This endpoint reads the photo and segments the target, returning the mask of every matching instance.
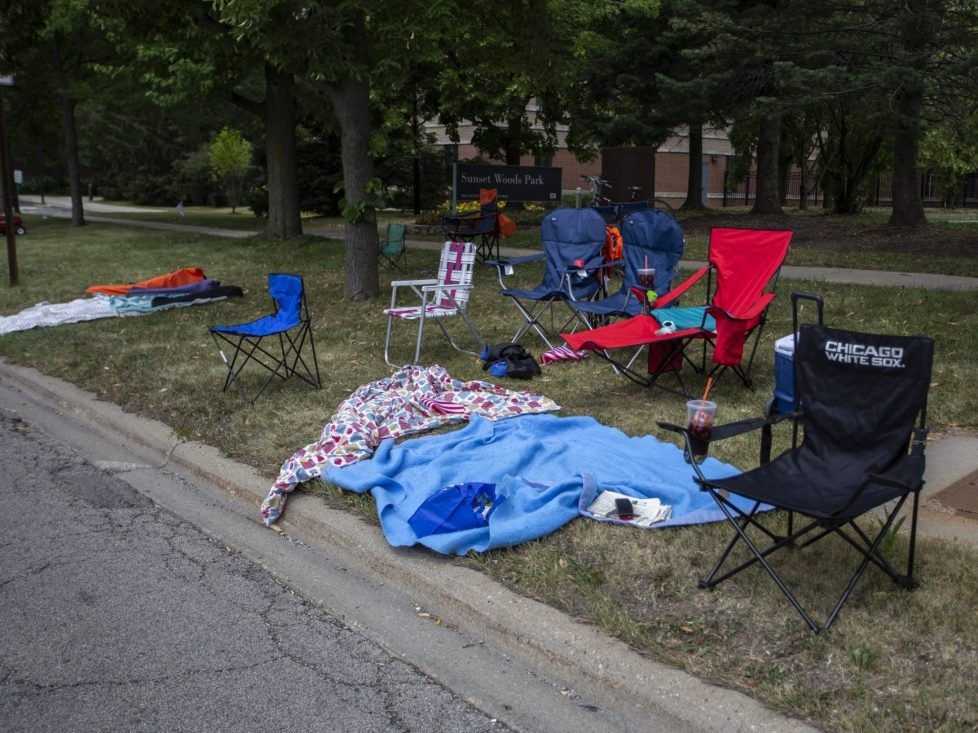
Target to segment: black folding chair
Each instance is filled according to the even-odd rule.
[[[268,291],[275,303],[275,311],[256,320],[241,324],[212,326],[209,330],[228,371],[222,390],[227,391],[231,384],[235,385],[245,402],[253,404],[275,378],[286,379],[294,375],[318,390],[321,384],[302,277],[294,274],[273,273],[268,276]],[[250,364],[255,364],[267,372],[255,391],[249,395],[242,381],[242,371]],[[225,354],[224,346],[229,347],[230,355]]]
[[[732,525],[735,533],[700,586],[710,588],[758,563],[764,569],[816,634],[832,625],[867,567],[873,563],[902,588],[912,589],[918,586],[913,574],[918,503],[923,484],[927,397],[932,369],[934,345],[931,338],[868,334],[805,323],[800,328],[794,353],[796,410],[713,428],[712,441],[762,428],[760,467],[731,477],[707,478],[695,462],[696,481],[713,497]],[[783,578],[788,565],[775,569],[770,556],[788,547],[806,547],[826,537],[840,538],[859,558],[823,624],[817,623],[797,598],[798,582],[792,591]],[[911,507],[905,573],[899,571],[888,557],[892,549],[883,541],[900,527],[897,519],[909,499]],[[804,432],[800,445],[793,436],[792,447],[770,461],[772,424],[782,421],[794,424],[793,435]],[[728,497],[732,493],[754,501],[751,511],[741,511]],[[690,452],[689,431],[660,422],[661,426],[684,434]],[[803,563],[812,555],[793,555],[790,562]],[[741,548],[747,548],[747,559],[724,571],[742,556]],[[787,520],[784,534],[777,530]]]
[[[442,217],[442,230],[448,240],[455,241],[477,241],[477,256],[481,262],[500,258],[499,242],[500,236],[498,198],[498,189],[480,189],[479,210],[471,214],[447,216]]]

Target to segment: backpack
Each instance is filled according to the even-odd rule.
[[[507,343],[491,346],[485,345],[481,355],[484,371],[489,371],[492,376],[519,379],[530,379],[541,374],[541,369],[534,357],[519,344]]]

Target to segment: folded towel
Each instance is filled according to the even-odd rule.
[[[563,361],[574,361],[583,359],[589,357],[589,352],[585,351],[579,351],[566,346],[562,346],[553,348],[541,354],[540,361],[541,365]]]

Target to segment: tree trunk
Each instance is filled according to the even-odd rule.
[[[932,11],[922,0],[908,0],[902,6],[901,40],[903,45],[903,52],[910,68],[902,74],[900,86],[895,95],[895,125],[893,147],[894,157],[891,216],[889,221],[891,225],[914,227],[926,226],[927,222],[919,189],[919,173],[917,165],[920,137],[920,122],[924,93],[922,73],[926,63],[928,49],[933,42],[932,35],[936,18],[934,14],[942,13],[941,5],[935,4]]]
[[[56,79],[61,100],[62,122],[66,158],[72,207],[72,226],[80,227],[85,225],[81,179],[81,167],[79,158],[77,129],[75,112],[78,101],[70,96],[68,80],[65,75],[62,56],[56,40],[51,46]]]
[[[363,300],[375,298],[379,293],[379,274],[378,261],[379,243],[376,213],[368,185],[374,178],[374,163],[369,151],[370,127],[365,121],[369,120],[369,82],[365,79],[348,78],[337,84],[319,84],[329,96],[341,130],[341,158],[343,167],[345,232],[345,297],[351,300]]]
[[[416,89],[412,94],[412,109],[411,128],[414,154],[412,160],[413,212],[415,216],[421,215],[421,148],[420,143],[423,132],[423,126],[419,119],[418,95]]]
[[[294,80],[292,75],[265,64],[266,86],[265,123],[266,133],[266,155],[268,202],[268,219],[265,231],[267,236],[288,240],[302,235],[302,228],[297,175],[297,160],[294,113]]]
[[[875,135],[858,145],[850,141],[848,115],[845,103],[840,108],[840,120],[837,131],[838,141],[833,150],[827,155],[828,169],[824,178],[827,193],[826,206],[830,204],[834,213],[844,215],[860,213],[865,202],[865,186],[867,178],[873,170],[873,165],[882,147],[883,139],[881,135]]]
[[[757,151],[757,170],[755,206],[751,209],[753,214],[782,214],[779,191],[779,149],[781,130],[781,109],[773,108],[763,117],[760,128]]]
[[[926,226],[927,221],[919,188],[919,172],[917,166],[917,157],[919,145],[919,136],[916,122],[912,116],[915,110],[919,118],[922,96],[919,92],[906,89],[897,94],[896,104],[901,118],[898,122],[894,137],[894,160],[892,190],[892,208],[889,224],[894,225],[912,227]]]
[[[684,210],[701,210],[705,208],[702,199],[703,186],[702,165],[703,151],[702,122],[689,123],[688,130],[688,143],[689,147],[688,156],[689,165],[687,183],[687,196],[681,207]]]
[[[77,131],[75,113],[76,101],[66,96],[62,96],[62,111],[63,125],[72,210],[72,226],[84,226],[85,222],[83,206],[83,192],[81,178],[81,168],[79,159]]]

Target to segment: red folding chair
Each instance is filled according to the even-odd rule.
[[[754,230],[718,228],[712,231],[709,248],[709,263],[634,317],[589,331],[561,334],[569,346],[578,350],[591,350],[612,363],[617,371],[640,384],[658,387],[690,397],[681,373],[685,362],[698,373],[706,374],[715,381],[728,369],[737,374],[746,387],[752,387],[750,371],[769,307],[775,296],[774,289],[793,234],[789,231]],[[705,277],[706,297],[702,305],[679,307],[678,300]],[[636,347],[647,347],[648,351],[644,375],[635,366]],[[659,382],[660,376],[672,374],[678,386],[671,388]],[[694,358],[688,350],[695,341],[703,344],[702,354]]]

